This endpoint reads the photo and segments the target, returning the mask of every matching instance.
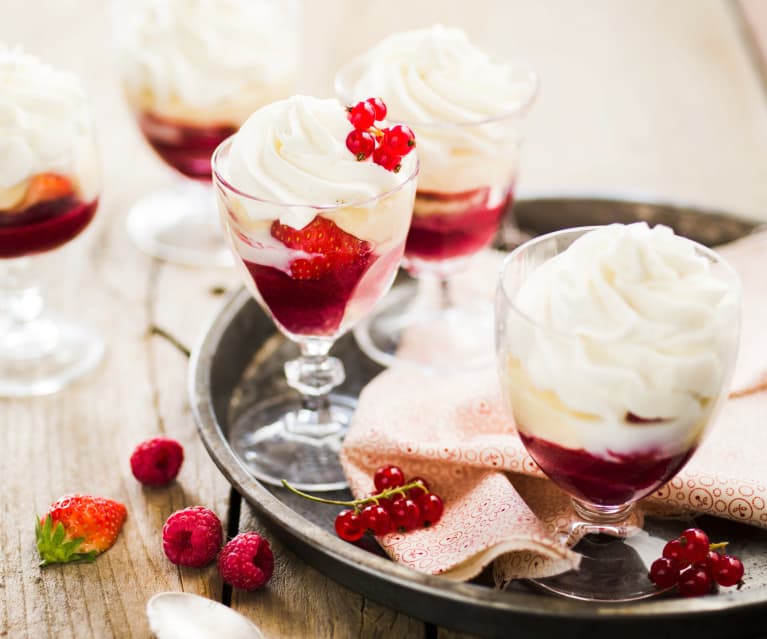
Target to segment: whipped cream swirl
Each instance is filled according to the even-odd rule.
[[[235,136],[227,163],[217,169],[220,175],[237,189],[261,200],[292,205],[279,211],[281,221],[301,230],[318,212],[310,207],[354,204],[362,206],[374,203],[374,198],[396,189],[415,172],[417,163],[416,154],[412,152],[403,158],[401,170],[397,173],[386,170],[370,161],[359,162],[345,146],[345,138],[352,129],[343,106],[336,99],[320,99],[304,96],[295,96],[260,108],[248,119]],[[252,219],[275,217],[275,207],[267,207],[255,202],[246,210]]]
[[[9,189],[23,184],[25,180],[39,173],[52,172],[84,178],[79,168],[86,163],[90,164],[92,151],[92,133],[85,95],[76,76],[49,66],[18,48],[12,49],[0,45],[0,189]]]
[[[287,95],[292,91],[299,65],[301,4],[298,0],[118,0],[113,10],[127,93],[136,107],[181,120],[208,122],[212,119],[239,124],[256,108],[273,100]]]
[[[712,272],[712,263],[697,252],[693,243],[664,226],[648,227],[644,222],[628,225],[613,224],[584,234],[566,250],[543,263],[523,284],[513,302],[535,325],[512,312],[508,328],[510,356],[517,359],[537,391],[551,391],[578,418],[582,448],[618,452],[649,445],[661,448],[688,445],[692,431],[700,432],[731,371],[737,337],[738,291]],[[609,433],[609,427],[623,426]],[[649,421],[637,422],[634,417]]]
[[[496,63],[470,42],[463,30],[438,26],[391,35],[340,72],[337,78],[337,90],[344,100],[354,101],[380,95],[387,104],[390,119],[410,123],[417,135],[422,166],[418,189],[454,192],[492,184],[499,186],[512,180],[516,169],[519,118],[505,117],[514,114],[519,115],[534,97],[536,86],[535,76],[527,70],[505,64]],[[493,118],[498,120],[485,124],[476,124]]]

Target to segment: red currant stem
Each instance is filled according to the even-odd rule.
[[[356,509],[362,505],[370,503],[378,503],[380,499],[386,499],[397,494],[403,496],[411,489],[416,488],[422,488],[427,494],[429,491],[421,481],[411,482],[395,488],[390,488],[385,490],[380,493],[359,499],[347,501],[326,499],[306,493],[294,487],[287,480],[281,479],[282,485],[291,492],[297,495],[315,502],[333,505],[352,507]]]
[[[726,546],[730,543],[726,541],[723,542],[713,543],[709,543],[709,550],[714,550],[714,551],[726,548]]]

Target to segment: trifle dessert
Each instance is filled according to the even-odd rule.
[[[617,511],[643,497],[671,478],[693,454],[729,383],[737,347],[740,288],[734,272],[711,251],[673,233],[668,227],[636,223],[560,232],[528,243],[508,257],[499,288],[497,316],[500,377],[520,436],[531,456],[551,479],[582,504],[608,512]]]
[[[537,86],[536,74],[520,67],[497,63],[469,41],[463,30],[438,26],[391,35],[341,69],[336,76],[336,93],[348,104],[369,95],[378,95],[387,103],[389,120],[396,122],[401,135],[415,132],[421,164],[413,216],[402,263],[418,283],[394,291],[354,332],[360,347],[370,357],[384,366],[404,362],[442,373],[451,370],[460,372],[490,364],[494,358],[491,304],[461,292],[449,279],[468,266],[470,258],[491,242],[513,200],[520,148],[522,118],[535,97]]]
[[[11,49],[0,44],[0,283],[0,396],[29,396],[53,393],[93,368],[103,354],[103,340],[82,325],[46,315],[42,293],[29,265],[41,254],[57,248],[79,235],[94,217],[99,197],[99,167],[90,116],[84,92],[77,78],[70,73],[53,68],[17,48]]]
[[[534,98],[537,85],[535,75],[528,70],[494,61],[472,43],[461,29],[438,26],[391,35],[341,70],[336,77],[336,89],[343,100],[352,101],[370,95],[380,95],[388,105],[390,119],[412,128],[418,137],[421,168],[413,220],[406,248],[406,266],[412,271],[449,275],[468,257],[490,243],[512,199],[518,163],[521,119]]]
[[[0,109],[4,113],[0,125],[0,254],[0,258],[20,257],[56,248],[77,236],[91,221],[97,208],[99,175],[92,129],[84,93],[76,77],[48,66],[18,49],[10,49],[0,45]]]
[[[128,216],[129,237],[146,253],[165,260],[193,265],[230,265],[231,259],[222,240],[215,213],[215,201],[211,187],[211,154],[220,143],[235,132],[254,110],[294,92],[300,61],[301,2],[293,0],[115,0],[113,10],[123,84],[127,99],[149,144],[166,163],[191,180],[179,180],[175,185],[149,193],[135,204]]]
[[[231,135],[256,108],[293,92],[299,65],[299,30],[300,4],[295,0],[222,0],[215,2],[200,0],[130,0],[117,10],[124,89],[145,136],[157,153],[169,164],[188,177],[210,181],[210,156],[220,142]]]
[[[345,379],[341,362],[327,355],[335,339],[366,315],[391,285],[403,253],[413,205],[418,161],[411,148],[397,157],[385,143],[387,128],[374,122],[384,113],[385,104],[360,121],[336,100],[294,96],[257,110],[232,138],[223,143],[213,155],[213,173],[224,231],[246,285],[284,335],[299,345],[301,357],[286,364],[287,383],[299,392],[301,397],[271,398],[247,413],[247,418],[233,426],[233,444],[254,474],[262,480],[278,484],[281,478],[314,490],[338,489],[346,482],[336,456],[355,402],[350,398],[329,397],[329,392]]]

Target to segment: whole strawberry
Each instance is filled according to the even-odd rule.
[[[161,486],[172,481],[177,475],[184,459],[184,452],[182,446],[173,439],[158,437],[144,442],[138,445],[130,457],[131,470],[135,478],[144,485],[153,486]]]
[[[127,515],[126,507],[118,502],[102,497],[78,494],[62,496],[51,505],[46,515],[36,520],[36,530],[37,546],[41,559],[40,566],[56,563],[66,563],[76,561],[94,561],[97,555],[105,551],[113,545],[117,538]]]
[[[249,591],[257,590],[266,584],[272,576],[274,567],[274,558],[268,541],[260,535],[254,532],[247,532],[239,534],[226,544],[219,555],[218,562],[219,571],[224,581],[237,588]]]

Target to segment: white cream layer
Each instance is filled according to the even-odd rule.
[[[325,100],[304,96],[294,96],[259,109],[249,118],[236,135],[226,162],[216,169],[234,188],[266,202],[235,196],[230,206],[238,222],[244,229],[255,229],[276,219],[297,229],[305,227],[318,212],[314,207],[359,204],[322,213],[348,233],[377,245],[389,241],[399,243],[406,235],[412,210],[413,181],[390,197],[375,199],[396,189],[417,169],[416,153],[412,152],[403,158],[401,170],[396,174],[368,161],[359,162],[345,146],[345,139],[351,129],[345,110],[336,99]],[[275,202],[293,206],[275,206]]]
[[[55,69],[18,49],[7,48],[0,43],[0,210],[11,209],[23,199],[29,179],[38,174],[51,172],[69,177],[78,193],[85,199],[91,199],[97,195],[98,183],[98,169],[89,114],[84,93],[78,80],[73,74]]]
[[[294,89],[300,62],[301,3],[296,0],[127,0],[117,0],[113,10],[120,49],[126,91],[135,108],[148,111],[178,121],[202,124],[240,124],[258,107],[290,94]]]
[[[640,224],[605,226],[582,236],[565,251],[547,261],[531,274],[518,292],[515,303],[536,325],[511,312],[509,319],[508,359],[502,369],[521,428],[530,434],[569,448],[582,448],[598,456],[656,449],[672,454],[688,447],[699,437],[732,366],[733,341],[737,339],[738,294],[711,273],[711,262],[696,252],[693,242],[675,235],[668,227]],[[628,414],[663,422],[638,424],[626,420]]]
[[[415,129],[421,164],[418,189],[441,192],[460,192],[487,185],[506,186],[514,179],[517,167],[520,117],[500,117],[519,110],[531,100],[536,90],[535,80],[527,70],[493,62],[486,54],[472,44],[462,30],[438,25],[431,28],[395,34],[383,40],[349,68],[362,67],[344,99],[358,100],[381,95],[387,104],[390,119],[407,122]],[[470,124],[495,118],[501,118],[488,124]]]

